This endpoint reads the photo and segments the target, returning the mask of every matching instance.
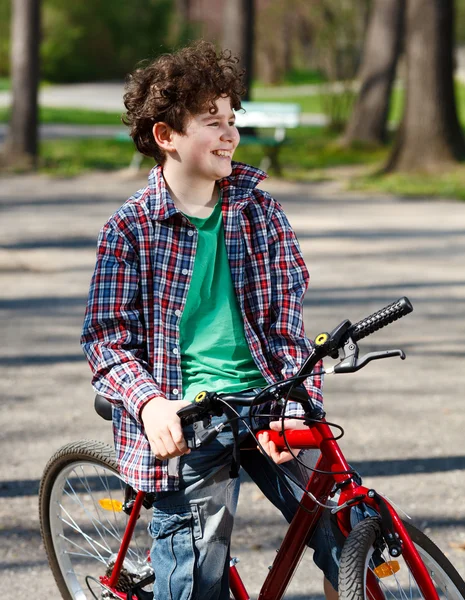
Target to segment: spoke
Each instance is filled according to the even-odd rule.
[[[106,562],[100,554],[96,551],[98,555],[93,554],[81,546],[79,544],[63,535],[60,535],[60,539],[61,538],[73,546],[74,546],[84,552],[86,557],[89,557],[99,561],[106,565]],[[69,555],[70,555],[74,554],[65,550],[64,552]]]
[[[67,482],[71,489],[75,498],[75,504],[79,505],[85,513],[89,518],[94,528],[103,541],[106,542],[101,532],[97,526],[97,524],[111,537],[115,540],[120,540],[120,537],[109,521],[110,529],[101,521],[103,520],[96,519],[92,513],[89,510],[82,502],[77,495],[69,481]],[[65,494],[72,498],[67,490],[64,490]],[[108,545],[108,550],[111,551],[110,547]]]
[[[67,512],[65,508],[60,505],[63,511],[69,518],[71,522],[68,522],[67,520],[60,516],[61,521],[67,525],[73,530],[80,534],[89,544],[95,551],[97,553],[101,556],[96,546],[102,549],[102,550],[111,554],[111,548],[108,546],[104,546],[94,539],[80,528],[71,515]],[[71,541],[69,537],[68,539],[63,533],[63,537]]]
[[[52,499],[53,503],[54,534],[58,560],[66,581],[82,594],[86,589],[85,578],[92,573],[104,572],[121,547],[121,540],[127,526],[128,519],[125,513],[115,509],[116,501],[121,501],[124,494],[124,483],[113,470],[105,466],[83,460],[69,464],[67,468],[62,470],[61,477],[57,478]],[[144,537],[144,527],[149,515],[143,511],[127,550],[127,558],[134,566],[134,573],[140,572],[148,566],[146,549],[150,546],[148,536]],[[104,498],[109,500],[109,510],[105,510],[98,501]]]
[[[115,537],[119,539],[121,538],[121,534],[116,511],[113,509],[112,511],[114,523],[109,519],[109,511],[104,511],[105,516],[105,520],[113,531]],[[111,501],[113,501],[113,497],[110,485],[109,485],[106,471],[103,471],[104,475],[104,480],[101,474],[102,470],[97,470],[97,466],[92,465],[95,472],[96,476],[101,482],[104,488],[106,493],[109,497]],[[88,492],[92,499],[96,513],[100,516],[102,509],[99,504],[95,502],[94,495],[89,486]]]
[[[96,501],[92,490],[87,480],[87,476],[85,473],[82,465],[80,465],[83,479],[75,470],[76,476],[81,482],[84,488],[92,500],[95,512],[97,513],[100,524],[104,527],[101,517],[101,508]],[[107,511],[105,511],[105,517],[104,519],[107,523],[110,530],[105,528],[108,532],[113,531],[112,537],[119,540],[121,536],[120,534],[119,527],[115,527],[108,517]],[[112,498],[110,487],[107,481],[107,485],[105,485],[96,466],[91,464],[96,474],[96,477],[101,481],[105,488],[105,492]],[[113,509],[113,514],[116,521],[116,514]]]

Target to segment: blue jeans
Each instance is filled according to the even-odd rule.
[[[157,494],[153,507],[153,518],[149,530],[154,540],[151,551],[151,558],[155,573],[154,600],[229,600],[229,546],[239,494],[240,480],[229,476],[233,446],[233,434],[227,426],[211,444],[180,458],[179,464],[180,480],[180,491]],[[285,487],[273,468],[259,452],[244,452],[241,457],[242,466],[270,501],[280,510],[287,521],[291,521],[303,492],[289,481],[293,494]],[[324,511],[318,528],[308,545],[314,549],[314,560],[337,591],[340,549],[333,535],[329,518],[329,511]],[[294,460],[284,465],[306,484],[308,477]],[[316,463],[319,451],[306,451],[305,463],[312,466]],[[240,422],[240,441],[248,435],[245,426]],[[248,408],[239,408],[239,412],[245,417],[248,413]],[[214,417],[213,422],[218,424],[225,417]],[[186,438],[190,434],[187,427]]]

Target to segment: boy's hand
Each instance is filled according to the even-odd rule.
[[[171,401],[162,397],[158,397],[151,400],[143,407],[141,417],[152,451],[158,459],[164,460],[190,453],[183,435],[180,419],[176,412],[190,403],[186,401]]]
[[[274,442],[271,441],[269,435],[266,431],[258,436],[258,440],[266,452],[276,464],[281,464],[293,459],[298,453],[300,449],[293,449],[293,454],[286,449],[284,450],[279,450]],[[308,429],[303,423],[302,420],[296,419],[285,419],[284,425],[284,429]],[[282,422],[280,420],[270,422],[270,429],[274,431],[282,431]]]

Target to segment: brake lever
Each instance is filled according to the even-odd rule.
[[[181,421],[181,426],[184,427],[193,423],[200,420],[206,411],[204,406],[197,404],[190,404],[178,410],[176,414],[180,417]]]
[[[213,441],[226,425],[222,422],[215,426],[211,425],[211,419],[207,418],[200,421],[195,422],[193,426],[194,432],[194,437],[186,440],[188,448],[195,449],[207,445]]]
[[[325,373],[329,374],[334,373],[352,373],[358,371],[372,361],[375,360],[398,356],[403,360],[406,358],[405,351],[398,349],[390,350],[369,353],[358,359],[356,355],[349,356],[336,365],[325,370]]]

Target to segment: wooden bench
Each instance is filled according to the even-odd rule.
[[[300,122],[300,105],[291,103],[262,102],[244,101],[242,105],[243,109],[236,112],[236,125],[239,130],[244,128],[263,129],[274,129],[273,135],[256,134],[252,135],[248,133],[241,134],[240,146],[258,145],[262,147],[264,155],[259,166],[264,170],[273,169],[276,174],[281,174],[281,166],[279,162],[279,151],[286,138],[286,128],[296,128]],[[138,170],[142,161],[143,155],[136,151],[128,168]],[[127,142],[133,141],[125,131],[114,136],[118,141]]]
[[[300,122],[300,105],[291,103],[261,102],[243,101],[242,105],[243,109],[236,112],[236,126],[240,129],[244,128],[265,129],[274,129],[274,135],[252,134],[241,134],[240,146],[259,144],[263,148],[264,156],[259,167],[264,170],[271,168],[278,174],[282,173],[279,161],[279,152],[286,139],[286,128],[296,128]]]

